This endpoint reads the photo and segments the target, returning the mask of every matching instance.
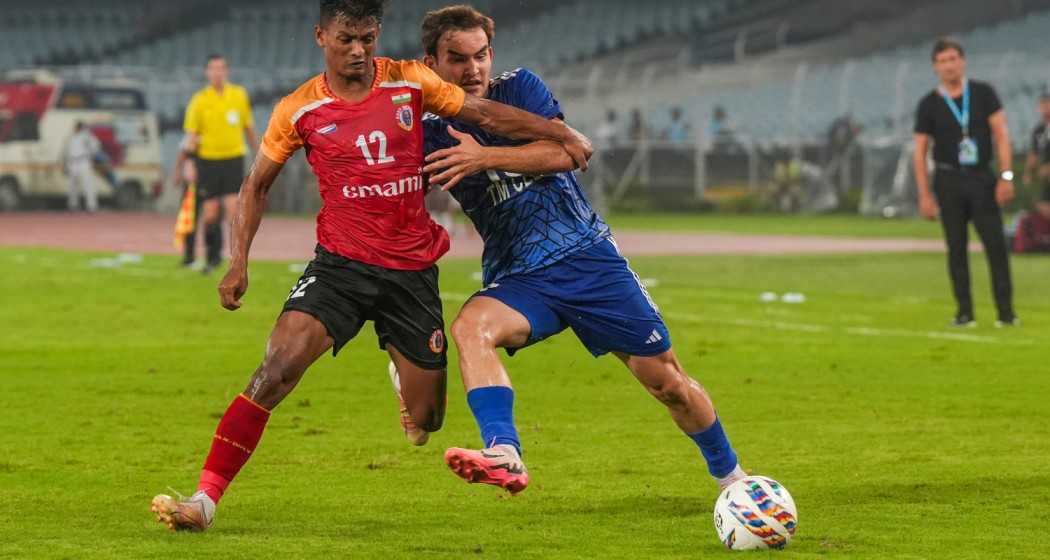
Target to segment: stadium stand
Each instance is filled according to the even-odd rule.
[[[229,2],[208,8],[210,20],[171,32],[139,37],[147,26],[147,3],[109,0],[100,5],[78,0],[65,9],[49,11],[32,8],[31,4],[9,11],[4,22],[20,38],[15,49],[3,51],[0,68],[24,66],[58,60],[65,63],[90,63],[133,69],[163,69],[164,79],[150,86],[150,101],[167,125],[177,122],[186,98],[199,86],[199,64],[210,52],[221,52],[229,58],[235,70],[235,79],[246,86],[259,100],[269,100],[275,92],[290,87],[320,66],[321,61],[310,30],[317,17],[314,3],[290,3],[273,0],[258,2]],[[563,65],[663,37],[683,37],[699,29],[712,28],[744,6],[783,3],[774,1],[746,2],[739,0],[658,0],[644,4],[628,0],[609,0],[607,9],[595,12],[592,5],[581,2],[534,1],[531,19],[500,19],[500,12],[517,5],[516,0],[480,0],[472,4],[495,15],[499,21],[496,45],[503,68],[524,65],[551,72]],[[418,56],[418,24],[421,13],[447,3],[433,0],[409,0],[393,3],[384,24],[383,53],[395,56]],[[88,26],[71,24],[75,21],[88,21]]]
[[[72,0],[59,7],[42,8],[31,2],[7,3],[0,13],[0,36],[4,37],[5,48],[0,49],[0,68],[22,67],[46,62],[58,58],[76,60],[99,54],[133,36],[144,18],[145,10],[141,4],[107,0],[94,1]]]
[[[933,39],[859,58],[824,64],[801,65],[792,77],[755,86],[738,86],[687,96],[652,111],[653,122],[657,127],[672,103],[688,107],[694,114],[707,115],[713,106],[722,105],[733,118],[735,126],[753,137],[776,143],[788,141],[792,137],[813,138],[824,133],[835,119],[847,113],[867,130],[888,133],[909,131],[915,103],[935,83],[928,62]],[[1024,142],[1027,126],[1038,96],[1050,84],[1050,66],[1046,61],[1050,53],[1050,44],[1044,40],[1046,29],[1050,28],[1050,11],[1043,11],[957,35],[968,50],[969,72],[973,77],[995,81],[1011,122],[1021,123],[1011,129],[1014,142]]]
[[[728,85],[708,84],[709,69],[793,45],[830,37],[868,21],[893,19],[910,1],[896,0],[846,9],[834,0],[648,0],[606,0],[599,11],[584,1],[530,0],[530,14],[522,17],[518,0],[478,0],[473,4],[494,14],[499,22],[496,42],[498,70],[529,65],[550,80],[566,104],[584,106],[574,114],[584,128],[597,123],[607,106],[633,107],[631,96],[644,89],[648,98],[661,100],[643,108],[647,122],[656,130],[666,125],[671,106],[683,106],[688,120],[703,123],[716,104],[726,108],[734,127],[750,136],[774,144],[822,135],[834,119],[848,113],[868,131],[898,132],[910,116],[914,99],[933,81],[926,64],[929,39],[875,52],[831,54],[782,64],[780,69]],[[166,130],[178,130],[185,101],[201,85],[200,64],[210,52],[221,52],[231,60],[234,80],[248,87],[255,102],[258,127],[264,128],[272,101],[321,67],[321,60],[310,30],[316,18],[316,4],[267,0],[211,3],[204,18],[199,1],[176,3],[123,0],[68,0],[59,8],[15,0],[0,15],[0,30],[10,48],[0,49],[0,69],[46,64],[93,64],[120,68],[131,75],[144,76],[150,105],[157,111]],[[971,75],[997,79],[1011,120],[1025,122],[1033,102],[1050,77],[1046,61],[1050,45],[1044,38],[1050,14],[1044,10],[961,34],[971,53]],[[419,56],[418,23],[421,13],[447,3],[439,0],[400,0],[392,4],[384,25],[383,54],[402,57]],[[649,78],[666,68],[677,68],[684,78],[654,84]],[[602,62],[616,74],[592,72]],[[1013,132],[1021,141],[1025,126],[1014,126]],[[1020,0],[1014,4],[1036,5],[1042,0]],[[815,10],[829,17],[806,17]]]

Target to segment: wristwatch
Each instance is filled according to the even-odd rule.
[[[1014,172],[1011,170],[1007,170],[1000,173],[1000,179],[1010,182],[1014,181]]]

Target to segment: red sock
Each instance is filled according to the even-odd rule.
[[[261,437],[271,412],[241,394],[232,402],[219,423],[208,455],[201,474],[198,490],[203,491],[217,504],[227,487],[250,457]]]

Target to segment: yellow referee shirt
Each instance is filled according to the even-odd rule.
[[[221,94],[209,85],[197,92],[191,99],[185,112],[184,129],[187,133],[198,133],[200,140],[197,155],[200,159],[213,160],[229,159],[246,155],[246,144],[244,138],[244,129],[253,125],[249,96],[242,86],[226,83]]]

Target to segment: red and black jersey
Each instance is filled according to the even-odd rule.
[[[434,264],[449,248],[448,232],[432,221],[424,206],[425,186],[422,171],[424,158],[422,116],[424,112],[454,117],[462,107],[466,95],[461,88],[441,80],[433,71],[417,61],[397,61],[376,57],[372,92],[365,100],[352,104],[333,95],[323,73],[309,80],[277,104],[262,142],[261,153],[275,162],[284,163],[300,146],[306,150],[306,157],[318,178],[323,206],[317,217],[317,242],[328,251],[361,262],[397,270],[423,270]]]

